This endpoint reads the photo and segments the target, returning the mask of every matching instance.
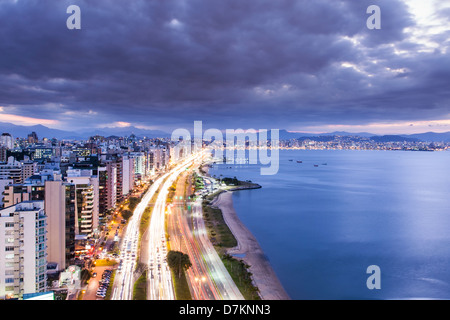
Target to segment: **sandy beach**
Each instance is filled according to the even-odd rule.
[[[250,266],[249,271],[251,272],[254,283],[260,290],[260,295],[263,300],[291,300],[283,287],[256,239],[240,220],[234,210],[232,196],[233,191],[227,191],[222,193],[214,199],[211,205],[215,206],[221,209],[225,221],[238,242],[237,246],[228,250],[228,254],[242,254],[246,256],[241,259]]]

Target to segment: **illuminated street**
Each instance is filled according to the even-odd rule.
[[[138,255],[138,248],[139,226],[142,215],[146,207],[161,184],[168,174],[166,174],[156,179],[153,183],[143,197],[140,203],[137,205],[131,218],[130,218],[123,237],[121,249],[120,260],[122,263],[121,269],[116,271],[115,280],[111,300],[131,300],[133,295],[133,285],[136,279],[134,273],[136,265],[136,258]]]
[[[150,234],[148,247],[149,249],[149,260],[148,264],[149,268],[149,276],[147,296],[149,300],[170,300],[175,299],[171,273],[166,260],[167,250],[165,231],[165,217],[166,199],[168,195],[168,189],[182,172],[195,161],[199,159],[200,154],[196,154],[185,160],[171,171],[161,187],[154,206],[150,222],[149,233]]]

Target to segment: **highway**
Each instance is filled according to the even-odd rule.
[[[191,156],[167,173],[156,179],[142,198],[141,202],[136,207],[132,216],[129,220],[124,234],[119,258],[121,262],[121,267],[116,272],[111,300],[132,300],[134,283],[137,279],[135,274],[136,262],[138,254],[139,227],[143,212],[157,191],[158,191],[165,180],[174,179],[188,164],[192,162],[195,156]],[[153,210],[152,217],[150,222],[151,238],[151,246],[152,244],[157,251],[161,245],[161,237],[165,235],[164,230],[164,214],[165,198],[159,197]],[[171,278],[166,276],[165,281],[168,293],[167,300],[174,297],[170,294],[171,286]],[[171,185],[163,184],[161,194]],[[162,297],[165,295],[159,294],[158,297]],[[155,251],[155,254],[149,257],[157,256]],[[162,211],[162,222],[160,216]],[[159,241],[156,241],[156,236]]]
[[[190,286],[192,298],[196,300],[211,300],[220,299],[220,294],[217,290],[215,284],[208,275],[208,271],[202,257],[201,253],[195,245],[195,241],[190,230],[187,211],[185,208],[185,199],[174,201],[169,210],[170,214],[168,217],[168,229],[170,236],[172,250],[176,250],[188,254],[192,265],[187,271],[187,280]],[[186,179],[192,172],[189,171],[180,176],[176,189],[176,195],[179,200],[180,196],[185,198]]]
[[[221,299],[228,300],[244,300],[244,298],[232,279],[228,271],[217,253],[208,237],[202,213],[202,201],[199,199],[192,203],[192,213],[190,217],[192,222],[191,227],[191,233],[195,241],[196,248],[201,254],[211,279],[215,284],[217,289],[220,293]]]
[[[188,254],[192,265],[187,272],[187,279],[191,289],[192,298],[198,300],[243,300],[244,298],[232,279],[208,237],[202,214],[202,200],[199,199],[194,202],[188,202],[192,209],[190,211],[185,209],[186,198],[174,202],[170,209],[169,230],[172,250],[177,250]],[[185,195],[186,182],[186,176],[193,172],[186,172],[181,177],[177,185],[177,199],[181,196]]]
[[[176,180],[180,174],[196,161],[201,161],[202,152],[191,156],[173,169],[169,174],[159,191],[152,213],[149,229],[149,241],[148,245],[149,255],[149,260],[148,264],[149,268],[149,277],[147,295],[149,300],[171,300],[175,299],[175,295],[172,280],[171,272],[166,261],[167,251],[167,246],[165,228],[166,202],[170,187]]]
[[[136,207],[133,214],[129,220],[124,234],[119,258],[121,262],[120,270],[116,270],[116,272],[111,300],[132,300],[133,296],[133,286],[136,279],[135,278],[134,272],[136,265],[136,261],[138,254],[138,249],[139,227],[142,215],[146,207],[168,174],[165,174],[155,180],[143,197],[140,203]]]
[[[204,156],[203,152],[191,156],[177,165],[167,173],[156,179],[142,198],[141,202],[137,205],[124,233],[120,255],[121,267],[116,273],[111,300],[132,300],[134,283],[139,275],[135,273],[139,236],[139,225],[143,212],[155,194],[159,191],[152,211],[148,233],[148,277],[147,300],[174,300],[175,296],[171,273],[166,260],[168,250],[165,227],[166,209],[166,201],[170,186],[184,173],[183,178],[177,185],[177,193],[178,197],[185,194],[185,181],[187,174],[186,169],[194,164],[194,167],[199,165]],[[209,300],[224,299],[240,300],[244,299],[209,240],[203,220],[201,201],[191,202],[192,208],[190,213],[184,208],[185,200],[180,201],[174,201],[175,206],[171,206],[169,212],[173,213],[169,221],[172,230],[170,240],[171,249],[181,251],[189,255],[192,265],[187,272],[187,279],[194,299],[205,299]]]

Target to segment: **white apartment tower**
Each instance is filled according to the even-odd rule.
[[[134,164],[134,158],[133,158],[129,156],[123,156],[122,161],[122,195],[127,195],[134,186],[134,179],[135,175]]]
[[[0,210],[0,299],[20,298],[26,293],[46,292],[47,270],[47,243],[46,228],[47,218],[44,211],[44,201],[40,200],[38,201],[27,201],[16,204]]]
[[[0,146],[3,146],[7,148],[8,149],[13,149],[14,147],[14,140],[10,133],[3,133],[2,134],[0,137]]]

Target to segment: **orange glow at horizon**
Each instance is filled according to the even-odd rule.
[[[290,132],[303,132],[315,134],[337,131],[343,131],[356,133],[357,132],[368,132],[376,134],[409,134],[429,132],[431,131],[436,133],[449,132],[450,130],[450,119],[446,119],[442,120],[416,121],[389,123],[373,123],[365,125],[345,125],[341,124],[331,125],[323,125],[303,127],[301,130],[294,130]]]
[[[0,113],[0,122],[10,122],[16,125],[30,125],[28,126],[41,124],[44,125],[55,125],[59,124],[59,120],[43,119],[21,116],[12,114],[8,114]]]

